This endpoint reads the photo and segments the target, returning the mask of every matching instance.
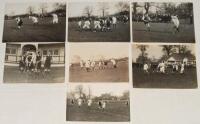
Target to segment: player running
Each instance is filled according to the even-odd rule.
[[[181,65],[181,68],[180,73],[183,74],[184,74],[185,66],[183,62]]]
[[[174,26],[174,33],[179,32],[180,32],[179,27],[180,23],[178,17],[179,16],[174,15],[176,16],[171,16],[171,20]]]
[[[82,28],[82,21],[80,21],[82,20],[78,21],[78,27],[80,31]]]
[[[142,18],[143,21],[148,31],[150,31],[150,22],[151,20],[148,14],[144,14]]]
[[[22,29],[21,28],[23,24],[23,22],[21,18],[19,17],[17,17],[16,20],[18,29]]]

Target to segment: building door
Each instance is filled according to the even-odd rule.
[[[31,44],[26,44],[28,45],[24,45],[22,48],[22,52],[23,54],[27,52],[27,51],[30,52],[36,52],[36,46]]]

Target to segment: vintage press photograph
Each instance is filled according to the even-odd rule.
[[[44,2],[42,3],[31,2],[27,3],[6,3],[5,6],[4,26],[3,35],[3,42],[65,42],[66,28],[66,5],[65,3],[47,2],[49,3]]]
[[[65,44],[63,43],[7,43],[6,46],[5,56],[4,69],[4,83],[64,83],[65,77]]]
[[[197,88],[197,76],[195,48],[195,45],[191,44],[187,45],[133,45],[132,48],[132,60],[133,82],[133,87],[138,88],[184,88],[182,89],[191,88]]]
[[[103,122],[126,122],[130,121],[130,114],[129,93],[129,85],[125,84],[105,84],[75,84],[70,84],[67,93],[67,109],[66,120],[69,121],[82,121]]]
[[[194,24],[193,3],[183,2],[136,2],[132,3],[132,18],[133,26],[132,24],[133,34],[133,42],[162,42],[169,43],[167,42],[180,43],[194,43],[195,41]]]
[[[69,63],[70,63],[69,68],[69,81],[72,82],[128,82],[129,80],[129,70],[128,65],[129,47],[127,44],[117,43],[106,43],[102,44],[98,43],[85,43],[79,44],[73,43],[75,44],[70,44]]]
[[[68,33],[69,41],[72,42],[130,42],[130,12],[130,7],[128,2],[72,2],[70,3],[68,8],[69,8],[68,12],[69,18],[68,20],[69,24],[68,29]]]

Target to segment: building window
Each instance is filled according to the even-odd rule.
[[[55,50],[54,51],[54,55],[59,55],[59,53],[57,49]]]
[[[16,48],[6,48],[6,54],[15,55],[17,54],[17,52]]]
[[[16,49],[11,49],[11,54],[16,54]]]
[[[47,55],[47,50],[43,50],[43,55]]]
[[[56,49],[51,50],[53,49],[49,50],[43,50],[43,55],[48,55],[49,52],[51,56],[52,55],[58,56],[59,55],[59,51],[60,50]]]

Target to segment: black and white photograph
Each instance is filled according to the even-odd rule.
[[[69,121],[77,121],[98,122],[126,122],[130,121],[130,114],[129,85],[125,84],[105,84],[74,84],[70,84],[67,93],[67,107],[66,120]]]
[[[129,51],[129,47],[127,44],[117,43],[118,44],[108,43],[103,44],[97,43],[85,43],[79,44],[73,43],[75,44],[70,44],[69,67],[69,81],[72,82],[126,82],[126,84],[129,80],[129,67],[128,61]]]
[[[175,43],[195,43],[194,20],[193,7],[193,3],[187,2],[135,2],[133,3],[132,4],[132,23],[133,35],[133,42],[161,42],[170,43],[168,42]]]
[[[132,48],[132,63],[133,87],[136,88],[169,88],[186,89],[197,88],[197,73],[196,64],[195,45],[191,44],[187,44],[189,45],[133,45]]]
[[[4,83],[64,83],[65,77],[65,44],[63,43],[7,43],[6,46],[5,54],[4,71]]]
[[[69,26],[68,27],[68,37],[69,42],[130,42],[130,6],[128,2],[71,2],[72,3],[69,3],[68,17],[69,15],[68,22]]]
[[[42,2],[36,3],[38,2],[30,2],[28,3],[6,3],[5,6],[4,26],[3,35],[3,42],[65,42],[66,28],[66,3],[61,3],[51,2],[45,3],[47,2],[40,3]]]

